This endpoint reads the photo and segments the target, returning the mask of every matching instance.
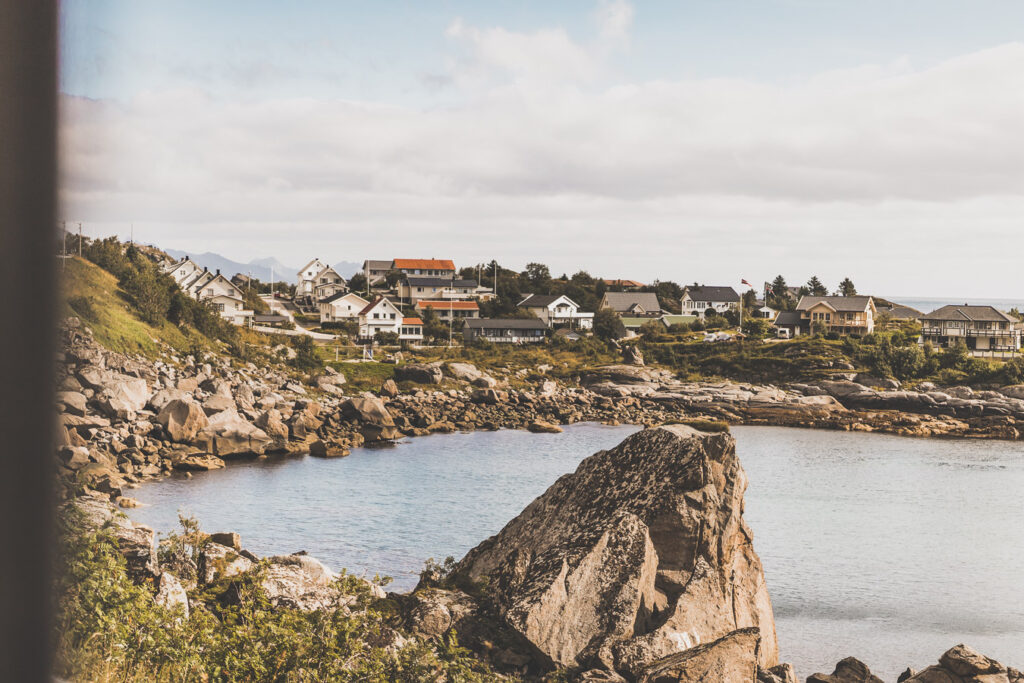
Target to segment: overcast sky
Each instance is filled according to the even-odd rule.
[[[831,287],[849,275],[862,291],[887,295],[1024,298],[1024,3],[1011,0],[715,0],[481,3],[468,1],[342,2],[63,0],[61,17],[63,215],[93,235],[134,232],[136,239],[186,251],[215,251],[240,261],[272,256],[297,267],[315,255],[333,262],[396,257],[452,257],[460,267],[495,258],[513,268],[541,260],[556,274],[584,269],[604,276],[738,285],[741,277],[756,283],[782,272],[794,285],[815,273]]]

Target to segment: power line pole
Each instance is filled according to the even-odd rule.
[[[78,254],[81,259],[82,255],[82,226],[81,222],[78,223],[79,245],[78,243],[79,250],[79,254]]]

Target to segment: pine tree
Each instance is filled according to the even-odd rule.
[[[855,286],[851,279],[847,277],[839,285],[839,293],[843,296],[856,296],[857,291]]]
[[[812,276],[808,281],[806,286],[810,294],[814,296],[823,296],[829,294],[827,289],[817,276]]]

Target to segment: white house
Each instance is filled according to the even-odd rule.
[[[317,274],[329,268],[329,264],[324,263],[319,258],[315,258],[299,270],[297,278],[296,299],[313,296],[315,287]]]
[[[368,339],[373,338],[377,332],[392,332],[399,335],[404,318],[401,310],[385,297],[378,296],[360,311],[358,317],[360,337]]]
[[[253,310],[245,309],[243,300],[239,298],[218,294],[203,297],[203,302],[210,306],[224,318],[233,324],[245,326],[251,325],[254,313]]]
[[[423,338],[423,321],[417,317],[404,317],[399,331],[399,339],[405,341],[421,341]]]
[[[719,315],[731,310],[738,310],[740,299],[740,295],[730,286],[688,286],[684,288],[681,302],[683,315],[694,315],[701,318],[705,317],[708,311],[712,310]]]
[[[475,340],[481,339],[494,343],[523,344],[530,343],[541,343],[545,341],[547,328],[546,324],[541,320],[534,318],[532,319],[475,319],[466,321],[463,328],[463,336],[466,343],[471,343]]]
[[[580,312],[578,303],[563,295],[538,295],[534,294],[527,297],[517,305],[527,310],[543,321],[548,327],[563,326],[579,329],[592,329],[594,312]]]
[[[369,303],[366,299],[354,293],[339,292],[318,302],[321,323],[336,322],[357,321],[360,313]]]
[[[337,293],[347,291],[345,280],[333,267],[327,267],[315,275],[314,280],[313,299],[318,302]]]
[[[187,256],[180,261],[172,264],[163,271],[169,275],[179,284],[186,279],[203,270],[205,270]]]

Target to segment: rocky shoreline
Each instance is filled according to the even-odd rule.
[[[209,355],[204,360],[170,355],[162,362],[107,351],[76,318],[62,326],[63,351],[59,359],[57,400],[59,473],[68,490],[81,485],[119,498],[123,489],[143,480],[181,471],[216,469],[233,459],[301,453],[324,457],[341,456],[364,444],[437,433],[479,430],[518,429],[555,433],[562,425],[585,421],[648,426],[689,420],[889,433],[898,435],[1020,439],[1019,423],[1024,422],[1024,385],[978,392],[965,387],[911,391],[870,386],[883,381],[861,376],[783,387],[727,382],[682,382],[667,371],[638,364],[605,366],[587,370],[571,381],[553,379],[550,368],[510,369],[495,378],[466,363],[396,364],[394,380],[386,380],[376,393],[347,394],[345,376],[330,368],[311,377],[298,378],[281,367],[233,366],[225,358]]]
[[[373,635],[379,647],[400,657],[401,649],[421,643],[443,643],[457,633],[459,642],[495,672],[494,679],[543,680],[557,670],[559,680],[625,683],[708,682],[797,683],[793,666],[779,662],[772,608],[752,532],[743,518],[746,476],[736,455],[734,439],[728,433],[706,433],[678,424],[638,431],[614,448],[587,457],[574,473],[562,477],[494,536],[481,543],[456,564],[427,570],[412,594],[386,593],[375,583],[338,575],[303,552],[260,559],[243,548],[238,534],[192,532],[189,541],[197,551],[196,559],[158,552],[153,530],[123,518],[106,496],[95,492],[75,498],[62,509],[77,511],[91,528],[105,527],[125,559],[133,580],[148,587],[156,604],[168,609],[168,620],[188,619],[189,610],[204,610],[210,587],[255,581],[272,609],[331,613],[373,609],[389,615],[386,627]],[[937,664],[918,672],[908,668],[897,680],[918,683],[1024,683],[1024,675],[960,644],[944,653]],[[811,674],[807,683],[882,683],[861,661],[847,657],[830,674]]]

